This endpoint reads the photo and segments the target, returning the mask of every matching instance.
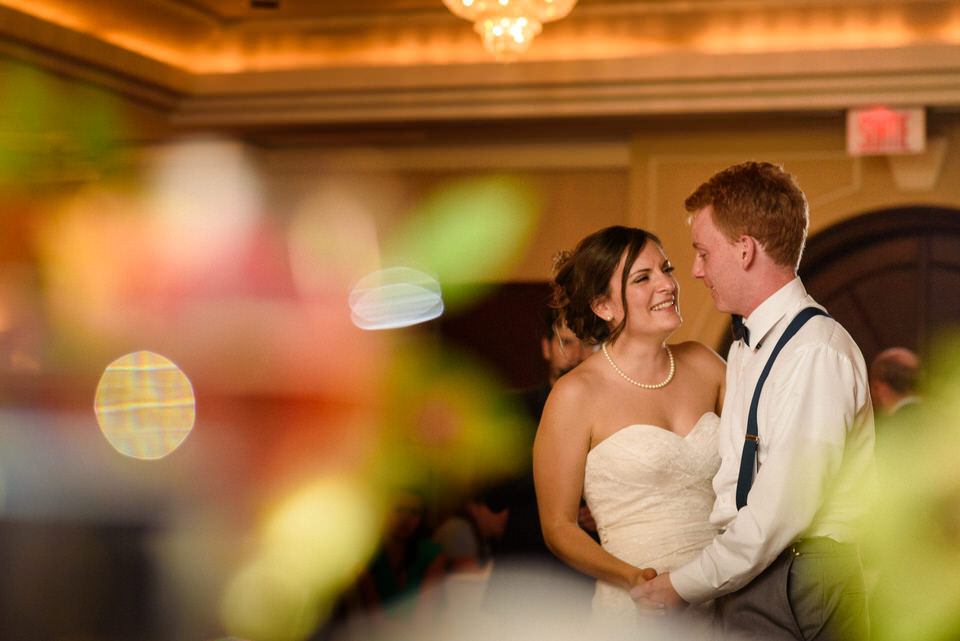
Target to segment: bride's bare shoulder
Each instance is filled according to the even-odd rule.
[[[704,384],[712,386],[716,389],[717,409],[719,409],[724,392],[726,373],[726,362],[719,354],[708,346],[698,341],[686,341],[675,346],[671,346],[675,353],[677,359],[684,371],[694,372],[695,379]]]
[[[678,359],[687,360],[696,365],[706,367],[725,367],[725,360],[714,350],[702,342],[692,340],[674,344],[670,346]]]
[[[559,378],[552,388],[547,401],[549,405],[561,408],[565,411],[579,411],[589,407],[591,400],[596,398],[598,389],[602,383],[603,377],[597,366],[596,355],[592,355],[572,370]]]

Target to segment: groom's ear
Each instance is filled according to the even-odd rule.
[[[742,269],[746,270],[753,264],[757,256],[757,252],[758,248],[756,239],[747,235],[742,235],[737,242],[738,257],[740,261]]]

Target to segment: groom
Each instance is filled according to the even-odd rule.
[[[718,310],[735,315],[743,332],[729,350],[724,403],[719,434],[720,467],[713,484],[717,496],[710,519],[721,531],[694,561],[632,589],[637,605],[674,607],[715,599],[722,638],[777,640],[787,639],[855,641],[868,638],[867,607],[860,560],[855,542],[858,521],[865,511],[864,491],[872,478],[874,427],[867,371],[862,354],[848,333],[809,296],[796,273],[808,228],[808,204],[792,175],[769,163],[748,162],[725,169],[700,186],[686,201],[695,252],[693,276],[704,281]],[[816,313],[778,350],[766,376],[760,376],[792,320],[809,306]],[[752,403],[756,405],[757,438],[746,432]],[[761,377],[762,393],[753,401]]]

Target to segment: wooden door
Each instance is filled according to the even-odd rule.
[[[810,238],[799,270],[808,290],[852,335],[859,345],[868,363],[885,347],[904,346],[922,353],[941,332],[960,329],[960,210],[928,207],[909,207],[884,210],[865,214],[828,228]]]

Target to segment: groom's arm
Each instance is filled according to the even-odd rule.
[[[786,374],[765,391],[761,406],[761,448],[765,448],[765,458],[752,486],[745,506],[739,510],[723,532],[693,561],[673,571],[669,578],[671,586],[678,596],[689,602],[700,602],[740,589],[760,573],[791,543],[810,527],[841,464],[847,431],[857,415],[856,390],[864,385],[861,374],[845,354],[825,344],[807,344],[777,364]],[[734,501],[732,496],[720,499]]]

